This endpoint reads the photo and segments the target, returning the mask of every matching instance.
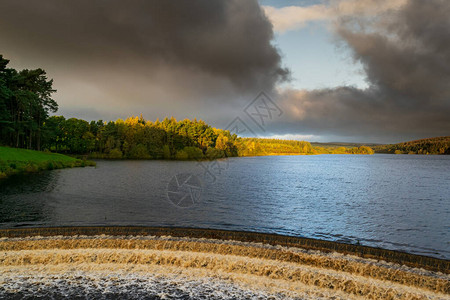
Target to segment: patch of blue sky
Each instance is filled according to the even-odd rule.
[[[361,88],[367,87],[363,66],[359,62],[354,60],[350,50],[344,43],[336,41],[332,34],[327,28],[326,22],[310,22],[305,27],[298,29],[276,34],[274,44],[279,48],[283,58],[283,65],[287,66],[291,69],[293,79],[290,83],[294,88],[303,89],[309,89],[330,88],[349,85]]]
[[[283,65],[288,67],[292,73],[292,81],[287,84],[293,88],[300,89],[312,89],[331,88],[341,86],[354,86],[360,88],[366,88],[367,86],[363,67],[360,62],[353,60],[351,51],[344,42],[338,40],[329,27],[331,25],[325,21],[307,22],[304,27],[287,31],[280,33],[276,33],[273,43],[280,51],[283,57]],[[266,6],[272,6],[278,8],[289,6],[307,6],[317,4],[323,4],[327,1],[307,0],[290,0],[286,1],[260,0],[260,4]]]

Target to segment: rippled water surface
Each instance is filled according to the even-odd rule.
[[[0,181],[0,226],[4,228],[67,225],[124,225],[181,226],[270,232],[348,242],[399,250],[450,259],[450,156],[388,155],[380,154],[371,156],[353,155],[282,156],[234,158],[215,162],[145,161],[97,161],[97,167],[58,170],[23,176],[17,176]],[[191,174],[195,175],[187,183],[192,185],[182,185]]]

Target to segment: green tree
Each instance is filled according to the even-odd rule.
[[[51,97],[55,91],[52,87],[54,81],[48,79],[45,71],[41,69],[17,71],[6,67],[9,61],[0,56],[0,123],[2,124],[1,137],[1,142],[8,145],[18,147],[25,147],[40,150],[41,146],[42,129],[43,125],[51,112],[56,112],[58,108],[57,103]]]
[[[142,144],[138,144],[138,145],[133,146],[129,154],[129,157],[135,159],[150,159],[151,157],[149,154],[146,146]]]

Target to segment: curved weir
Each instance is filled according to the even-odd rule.
[[[98,298],[116,296],[122,298],[141,298],[158,299],[166,297],[176,297],[186,299],[281,298],[315,299],[319,298],[388,299],[450,299],[450,261],[375,248],[310,239],[259,233],[201,229],[146,227],[60,227],[55,228],[0,229],[0,296],[86,296]]]

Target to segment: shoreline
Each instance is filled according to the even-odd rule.
[[[6,167],[0,170],[0,180],[8,178],[14,175],[26,174],[30,174],[42,171],[48,171],[56,169],[60,169],[78,167],[96,166],[96,160],[113,161],[211,161],[231,158],[252,157],[290,156],[301,156],[324,155],[369,155],[380,154],[399,155],[399,154],[380,152],[376,152],[371,154],[365,153],[272,153],[260,155],[255,155],[235,156],[212,159],[205,158],[201,159],[151,159],[146,158],[142,159],[130,158],[124,158],[92,157],[88,155],[77,155],[38,151],[16,148],[2,147],[5,148],[36,152],[49,155],[61,156],[72,159],[70,162],[62,161],[58,159],[51,159],[43,161],[24,160],[18,161],[0,158],[0,164],[4,164]],[[406,155],[418,155],[422,156],[433,155],[447,155],[445,154],[401,154]],[[20,164],[25,164],[16,169],[8,167],[11,164],[15,165]]]
[[[67,168],[91,166],[96,166],[95,162],[88,160],[83,160],[71,157],[63,154],[32,150],[27,149],[15,148],[0,146],[0,180],[8,178],[14,175],[36,173],[42,171]]]
[[[274,153],[261,155],[256,155],[234,156],[212,159],[205,158],[203,159],[165,159],[161,158],[157,159],[150,159],[146,158],[142,159],[132,158],[120,158],[120,159],[104,157],[100,158],[101,157],[94,157],[92,158],[88,156],[88,158],[93,160],[118,161],[210,161],[226,159],[231,158],[258,157],[281,156],[305,156],[328,155],[364,155],[368,156],[377,154],[388,155],[394,155],[399,156],[406,155],[411,156],[409,155],[426,156],[446,156],[449,154],[410,154],[406,153],[398,154],[383,152],[376,152],[372,154],[362,153],[354,153],[356,154],[350,153],[286,153],[282,154],[278,153]]]

